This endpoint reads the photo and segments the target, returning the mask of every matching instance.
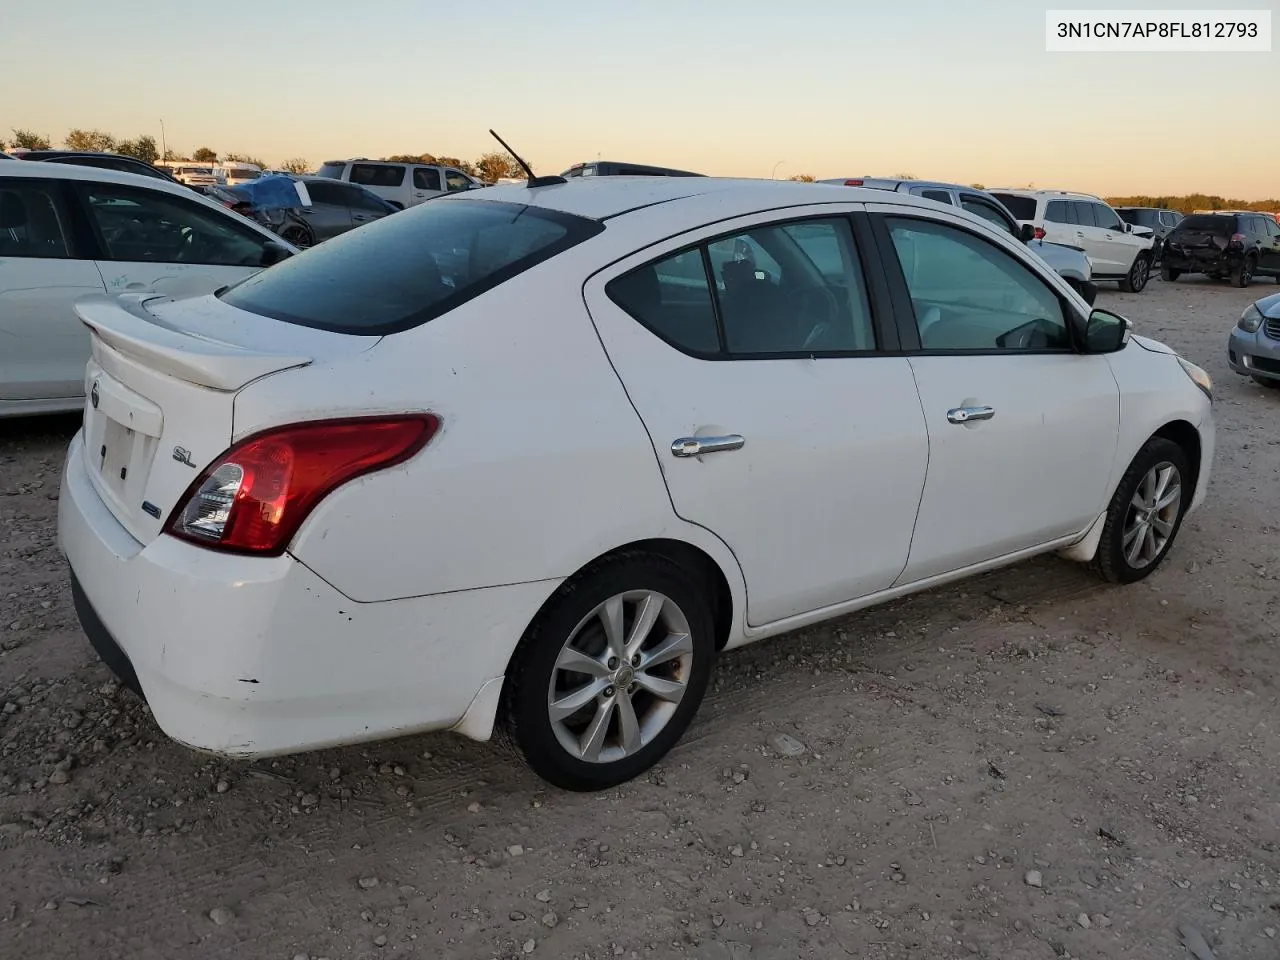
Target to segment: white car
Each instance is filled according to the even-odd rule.
[[[485,186],[482,181],[454,167],[432,164],[370,160],[365,157],[347,160],[333,160],[324,162],[314,175],[343,181],[362,186],[398,207],[404,209],[450,193],[464,192]]]
[[[84,378],[91,340],[74,309],[75,300],[84,295],[123,292],[154,292],[172,296],[207,294],[297,252],[273,234],[185,187],[158,179],[103,169],[57,163],[25,162],[0,165],[0,417],[79,410],[84,405]]]
[[[1215,443],[1208,378],[1202,370],[1085,302],[1019,240],[970,213],[883,191],[759,181],[600,177],[541,186],[496,187],[430,203],[341,236],[211,297],[85,301],[78,309],[93,333],[90,401],[66,461],[58,520],[81,623],[103,658],[146,697],[160,727],[176,740],[217,754],[256,757],[444,728],[485,740],[500,720],[539,775],[568,789],[597,789],[634,777],[668,752],[696,713],[717,652],[1051,550],[1094,564],[1111,581],[1138,581],[1162,563],[1185,515],[1203,500]]]
[[[1123,220],[1109,204],[1092,195],[1051,190],[996,189],[989,192],[1002,202],[1021,223],[1030,224],[1036,237],[1055,243],[1071,244],[1083,248],[1093,263],[1093,281],[1116,281],[1123,292],[1139,292],[1146,287],[1152,267],[1154,238],[1150,228],[1137,228]]]

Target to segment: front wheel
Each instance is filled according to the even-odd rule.
[[[1252,279],[1255,267],[1254,257],[1250,256],[1246,256],[1242,261],[1232,272],[1231,277],[1231,281],[1235,286],[1243,288],[1248,286]]]
[[[1141,292],[1147,284],[1150,273],[1151,260],[1148,252],[1143,251],[1137,254],[1128,274],[1119,283],[1120,290],[1124,292]]]
[[[1161,269],[1161,276],[1163,281],[1170,282],[1176,281],[1183,271],[1171,267],[1165,264]]]
[[[1166,438],[1153,437],[1141,448],[1123,477],[1110,503],[1094,564],[1104,578],[1114,583],[1127,584],[1146,578],[1159,566],[1171,548],[1193,494],[1188,457],[1181,447]]]
[[[504,700],[504,714],[510,736],[535,772],[554,785],[577,792],[604,789],[634,778],[655,764],[674,746],[692,719],[705,694],[716,648],[713,612],[707,598],[714,593],[698,576],[662,556],[629,552],[599,562],[564,584],[524,635],[509,668]]]

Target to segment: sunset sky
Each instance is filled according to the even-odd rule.
[[[122,137],[164,133],[170,149],[248,152],[274,163],[299,155],[317,165],[326,159],[427,152],[472,159],[496,146],[485,131],[493,126],[542,173],[558,172],[573,162],[600,157],[668,165],[719,175],[824,177],[908,173],[932,179],[1074,189],[1111,195],[1209,192],[1246,200],[1280,196],[1280,130],[1264,91],[1280,84],[1280,54],[1050,54],[1045,52],[1045,6],[1023,0],[781,3],[776,0],[637,0],[631,3],[435,3],[388,0],[366,3],[301,0],[221,4],[135,0],[60,0],[9,4],[0,33],[0,140],[28,127],[60,143],[70,127],[101,128]],[[1129,0],[1124,8],[1177,7]],[[1276,0],[1255,0],[1246,6],[1275,9]]]

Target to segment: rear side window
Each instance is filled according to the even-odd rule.
[[[603,230],[602,222],[520,204],[457,199],[426,203],[344,234],[235,285],[222,294],[223,301],[245,311],[285,322],[343,333],[376,336],[412,328],[441,315]]]
[[[331,161],[323,164],[316,173],[317,176],[341,180],[346,167],[346,162],[337,162]]]
[[[353,183],[365,186],[384,187],[393,187],[400,186],[404,179],[405,168],[400,165],[378,164],[358,164],[353,164],[349,180]]]
[[[61,259],[71,257],[68,219],[60,191],[54,183],[5,179],[0,182],[0,257],[21,257]]]
[[[1036,209],[1036,203],[1035,199],[1008,193],[994,193],[993,195],[1005,205],[1018,221],[1030,221],[1035,219]]]

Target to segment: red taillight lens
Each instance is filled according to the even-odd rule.
[[[1033,233],[1034,239],[1042,240],[1046,237],[1046,232],[1043,227],[1035,226]]]
[[[860,186],[864,185],[864,179],[847,179],[844,181],[844,185],[849,186]]]
[[[1232,234],[1229,242],[1229,246],[1242,247],[1247,239],[1245,234],[1236,232]]]
[[[260,555],[281,554],[307,516],[322,499],[339,486],[366,474],[402,463],[425,447],[440,425],[433,414],[318,421],[275,428],[240,441],[201,473],[179,502],[166,525],[165,532],[188,541],[219,550]]]

